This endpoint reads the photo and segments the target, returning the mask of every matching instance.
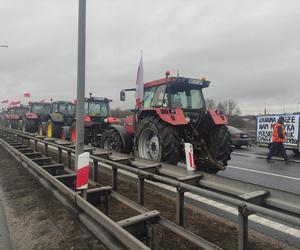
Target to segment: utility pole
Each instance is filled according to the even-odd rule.
[[[84,108],[85,86],[85,58],[86,26],[86,0],[79,0],[79,5],[78,28],[78,41],[77,76],[77,94],[76,117],[76,140],[75,163],[75,170],[77,170],[78,158],[79,154],[84,153]]]

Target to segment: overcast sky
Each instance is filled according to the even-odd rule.
[[[205,96],[218,100],[233,99],[239,104],[243,114],[262,113],[266,104],[267,111],[274,112],[296,112],[298,102],[300,111],[300,1],[274,1],[243,1],[197,0],[193,1],[171,0],[150,1],[140,0],[87,0],[87,44],[86,67],[86,93],[92,91],[94,95],[113,98],[113,107],[130,107],[130,101],[125,104],[119,102],[119,91],[123,88],[134,87],[141,49],[144,53],[144,79],[148,81],[164,77],[165,70],[169,69],[174,76],[178,68],[181,76],[200,78],[205,76],[212,81],[210,87],[204,91]],[[0,45],[9,45],[8,49],[0,48],[0,98],[21,99],[24,91],[29,91],[34,99],[74,99],[76,92],[77,46],[78,0],[0,0]]]

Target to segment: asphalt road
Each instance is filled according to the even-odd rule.
[[[220,171],[218,175],[228,178],[239,180],[255,184],[298,194],[300,193],[300,163],[294,163],[291,165],[286,165],[284,161],[274,160],[274,163],[268,163],[265,158],[264,160],[258,156],[266,156],[268,151],[266,148],[252,147],[238,149],[234,149],[232,156],[232,160],[228,162],[228,165],[225,171]],[[300,160],[300,159],[295,157],[292,151],[286,151],[292,160]]]

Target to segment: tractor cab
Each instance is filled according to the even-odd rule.
[[[46,121],[48,117],[49,113],[51,113],[52,107],[51,103],[41,102],[31,102],[29,105],[29,111],[30,113],[34,113],[38,115],[41,121]]]
[[[19,107],[15,107],[14,110],[14,114],[19,116],[22,117],[28,112],[29,112],[29,107],[22,105]]]
[[[96,97],[91,97],[89,98],[85,98],[84,108],[85,110],[85,121],[86,123],[91,122],[97,122],[101,123],[104,122],[105,119],[110,116],[110,111],[109,104],[110,100],[106,98]]]
[[[178,108],[186,110],[199,110],[205,107],[205,103],[204,98],[202,92],[202,88],[208,87],[210,82],[204,79],[200,80],[180,77],[169,77],[171,78],[162,79],[146,83],[144,86],[144,93],[143,108],[155,108],[159,107],[170,108]]]

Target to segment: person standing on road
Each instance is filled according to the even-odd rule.
[[[267,156],[267,162],[272,162],[271,159],[275,154],[280,153],[283,157],[286,163],[286,164],[290,164],[290,161],[286,153],[286,151],[283,144],[286,140],[286,134],[284,128],[284,117],[280,116],[277,121],[277,122],[273,127],[272,141],[271,145],[269,149],[269,152]]]

